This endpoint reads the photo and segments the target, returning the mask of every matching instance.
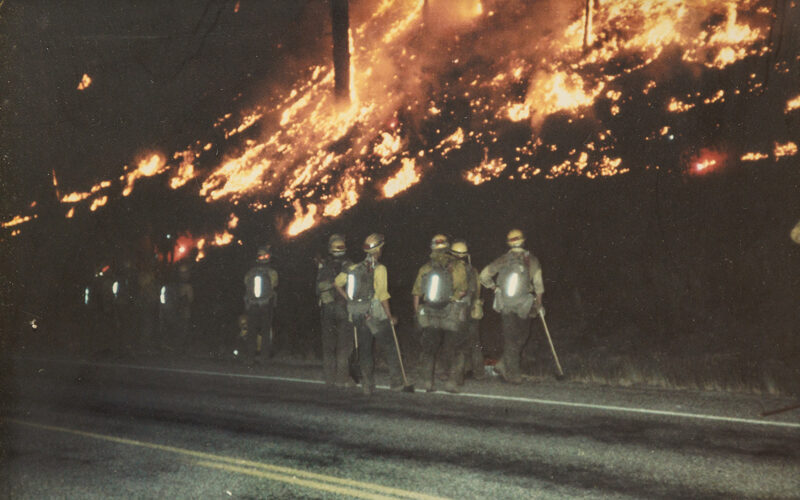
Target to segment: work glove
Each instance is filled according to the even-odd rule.
[[[536,304],[534,304],[531,309],[530,316],[532,318],[534,318],[538,316],[542,318],[546,317],[545,316],[545,309],[543,306],[539,306]]]

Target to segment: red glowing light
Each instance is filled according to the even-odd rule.
[[[691,157],[688,167],[689,169],[689,174],[698,176],[701,175],[706,175],[724,168],[727,157],[725,153],[703,147],[697,155]]]

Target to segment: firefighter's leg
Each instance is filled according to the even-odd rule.
[[[472,375],[474,379],[483,379],[486,375],[484,369],[484,360],[480,338],[480,322],[477,320],[470,319],[466,321],[467,335],[467,343],[465,356],[465,360],[469,362],[472,370]]]
[[[400,389],[404,387],[400,363],[400,353],[397,352],[397,348],[392,331],[392,326],[388,319],[381,322],[375,337],[382,355],[388,366],[389,372],[389,383],[391,388],[396,389]]]
[[[457,331],[449,331],[445,332],[445,339],[443,347],[443,356],[449,359],[449,375],[448,380],[444,386],[446,391],[451,392],[458,392],[458,387],[463,386],[463,380],[465,357],[465,351],[468,344],[468,338],[464,333],[464,329]]]
[[[366,325],[365,319],[362,317],[355,321],[358,340],[359,352],[359,362],[362,378],[361,383],[365,394],[373,394],[375,383],[374,373],[373,344],[374,339],[372,334]]]
[[[503,330],[503,354],[501,360],[502,365],[499,370],[506,381],[513,383],[521,383],[520,364],[520,360],[521,350],[527,336],[527,332],[528,320],[521,318],[515,314],[511,313],[509,314],[502,314],[501,318]]]
[[[335,326],[336,342],[335,353],[336,357],[335,382],[342,385],[352,386],[352,381],[350,377],[348,368],[349,358],[354,346],[353,331],[353,327],[350,322],[345,308],[340,306],[337,310]]]
[[[248,329],[248,333],[244,340],[243,361],[248,364],[254,363],[257,350],[257,338],[260,333],[262,318],[258,307],[252,306],[246,310]]]
[[[336,381],[336,353],[338,332],[334,308],[336,304],[323,304],[320,310],[321,320],[321,336],[322,358],[324,380],[326,384],[333,385]]]
[[[434,386],[434,372],[435,356],[442,339],[442,330],[434,327],[425,327],[422,331],[421,340],[421,348],[417,372],[420,388],[427,391],[432,391]]]

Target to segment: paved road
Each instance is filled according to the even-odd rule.
[[[318,382],[318,365],[278,364],[251,371],[220,362],[85,362],[17,357],[2,415],[5,459],[0,478],[10,498],[434,498],[679,498],[800,497],[800,420],[796,411],[768,418],[758,417],[761,410],[790,402],[747,396],[609,388],[551,383],[510,387],[495,381],[469,383],[466,394],[378,392],[369,399],[357,392],[328,388]]]

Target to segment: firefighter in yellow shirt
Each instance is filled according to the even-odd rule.
[[[392,326],[397,320],[392,316],[389,302],[390,296],[388,289],[388,274],[385,266],[379,262],[385,240],[382,234],[374,233],[366,238],[363,249],[367,255],[362,262],[351,265],[337,276],[334,283],[337,290],[347,301],[347,311],[356,331],[362,387],[365,394],[369,395],[373,393],[375,387],[373,343],[380,349],[389,367],[390,385],[391,390],[402,390],[404,387],[398,352],[395,345]]]

